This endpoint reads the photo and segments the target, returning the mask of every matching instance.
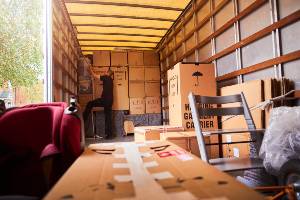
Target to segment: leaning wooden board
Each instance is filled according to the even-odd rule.
[[[263,84],[262,80],[255,80],[239,84],[225,87],[221,88],[221,95],[223,96],[237,94],[243,92],[247,101],[249,108],[253,107],[264,100],[263,91]],[[248,142],[243,144],[237,144],[223,145],[223,157],[249,157],[250,146]],[[225,121],[226,116],[222,118],[222,128],[225,129],[243,128],[247,128],[247,126],[243,116],[238,116]],[[227,134],[222,136],[222,141],[225,142],[250,141],[250,134]],[[262,110],[256,109],[251,112],[256,128],[263,128],[264,118]],[[238,106],[240,105],[229,104],[225,104],[224,107],[229,106],[227,107]]]
[[[135,143],[129,143],[95,144],[91,146],[80,156],[52,189],[45,197],[44,200],[63,199],[146,199],[202,199],[221,200],[232,199],[257,200],[265,198],[258,193],[240,183],[230,176],[205,163],[195,156],[186,152],[174,144],[167,142]]]

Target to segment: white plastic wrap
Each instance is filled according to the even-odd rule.
[[[263,160],[264,165],[268,173],[275,175],[277,175],[282,165],[289,160],[295,158],[300,158],[300,107],[280,107],[272,109],[270,117],[269,126],[266,131],[264,137],[260,151],[260,156]]]

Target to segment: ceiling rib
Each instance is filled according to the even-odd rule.
[[[157,9],[164,10],[179,11],[183,11],[183,9],[179,8],[170,7],[160,6],[147,5],[139,4],[119,3],[115,2],[107,2],[93,1],[89,1],[71,0],[65,0],[65,3],[69,3],[84,4],[88,4],[103,5],[118,6],[135,7],[142,8]]]
[[[79,13],[69,13],[70,16],[76,16],[93,17],[99,17],[116,18],[121,18],[134,19],[151,20],[160,21],[164,21],[175,22],[175,20],[174,19],[160,18],[144,17],[133,16],[117,15],[113,15],[99,14],[95,14]]]
[[[124,45],[126,46],[119,45],[121,46],[115,45],[80,45],[80,47],[115,47],[130,48],[144,48],[149,49],[153,49],[156,47],[148,47],[136,46],[132,46]]]
[[[78,41],[105,41],[120,42],[133,42],[144,43],[148,43],[157,44],[157,42],[146,41],[136,40],[120,40],[104,39],[78,39]]]
[[[119,25],[112,25],[96,24],[72,24],[75,26],[86,26],[101,27],[107,27],[112,28],[110,27],[121,28],[127,28],[142,29],[160,30],[169,30],[166,28],[150,27],[137,26],[133,26]]]
[[[120,33],[108,33],[92,32],[77,32],[77,34],[88,34],[103,35],[113,35],[128,36],[135,36],[150,37],[155,37],[160,38],[164,36],[162,35],[150,35],[144,34],[146,35],[142,34],[136,34]]]

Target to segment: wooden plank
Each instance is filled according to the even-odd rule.
[[[144,8],[153,9],[166,10],[179,11],[183,11],[183,9],[181,8],[170,7],[160,6],[150,5],[138,4],[124,3],[103,1],[89,1],[71,0],[65,0],[65,3],[71,3],[82,4],[97,5],[101,5],[116,6],[129,7]]]
[[[58,1],[60,6],[59,5],[60,9],[61,7],[62,13],[64,17],[67,22],[68,23],[66,23],[71,32],[72,38],[75,41],[76,45],[75,47],[79,47],[80,46],[79,43],[77,39],[76,32],[78,31],[75,31],[73,26],[69,15],[65,4],[63,0],[60,0]],[[75,53],[76,57],[78,57],[77,53],[76,55]]]
[[[121,40],[105,39],[78,39],[78,41],[105,41],[120,42],[132,42],[145,43],[156,44],[157,42],[148,41],[138,40]]]
[[[296,60],[300,58],[300,50],[298,50],[275,58],[267,60],[263,62],[250,66],[246,68],[241,69],[227,74],[217,77],[216,78],[217,81],[221,81],[233,78],[237,76],[246,74],[261,70],[265,69],[274,65],[275,65]]]
[[[112,28],[110,27],[119,28],[127,28],[140,29],[144,29],[159,30],[168,30],[168,28],[152,27],[137,26],[133,26],[119,25],[115,25],[99,24],[72,24],[75,26],[87,26],[98,27],[102,27],[106,28],[104,27]]]
[[[212,16],[219,12],[225,5],[231,1],[229,0],[224,0],[209,14],[200,22],[197,25],[197,26],[188,33],[186,35],[181,42],[182,43],[179,43],[171,50],[169,52],[166,56],[162,58],[162,62],[163,61],[172,54],[172,52],[177,50],[182,44],[184,42],[190,38],[193,34],[206,24]]]
[[[62,27],[62,26],[58,21],[58,17],[56,13],[57,12],[53,12],[53,16],[54,16],[57,22],[54,22],[53,24],[54,26],[58,26],[58,27],[65,37],[68,38],[67,36],[67,32],[66,34],[65,32]],[[73,46],[73,45],[70,41],[69,39],[66,40],[71,48],[74,55],[78,58],[78,55],[76,50],[74,49],[77,47],[79,47],[79,43],[78,44],[78,46]],[[78,42],[77,37],[76,40]]]
[[[202,0],[196,7],[194,11],[192,12],[186,17],[185,18],[182,23],[182,24],[179,25],[176,30],[170,33],[170,35],[168,35],[166,40],[165,40],[160,43],[169,43],[173,38],[175,36],[180,32],[184,25],[186,25],[191,18],[192,18],[194,13],[200,10],[207,2],[207,0]],[[162,46],[158,48],[158,51],[162,51],[160,50],[164,47]],[[176,21],[176,22],[180,21],[179,17]],[[172,26],[170,29],[171,29],[174,27]],[[175,23],[174,24],[175,26]]]
[[[93,17],[99,17],[106,18],[104,17],[111,18],[119,18],[134,19],[151,20],[160,21],[164,21],[175,22],[175,20],[173,19],[167,18],[163,18],[147,17],[131,16],[119,15],[115,15],[99,14],[82,13],[69,13],[70,16],[76,16]]]
[[[281,28],[294,22],[299,20],[300,18],[300,10],[293,13],[273,24],[263,29],[233,45],[227,48],[211,57],[203,61],[204,63],[208,63],[214,60],[224,56],[234,51],[239,48],[243,47],[269,34],[273,31],[277,29]]]
[[[176,63],[186,57],[193,53],[196,49],[198,49],[202,47],[209,42],[210,42],[211,39],[216,37],[224,32],[229,28],[236,22],[243,18],[267,2],[267,0],[257,0],[249,6],[238,14],[238,15],[234,17],[230,20],[227,22],[213,33],[206,38],[189,51],[184,55],[180,58],[178,59]]]
[[[115,45],[81,45],[81,47],[114,47],[127,48],[131,48],[146,49],[154,49],[154,47],[148,47],[134,46],[125,46],[119,45],[121,46]],[[92,51],[94,50],[90,50],[88,51]]]
[[[186,57],[192,54],[195,50],[200,48],[207,44],[211,39],[216,37],[225,31],[234,24],[234,23],[243,18],[267,2],[267,0],[256,0],[255,2],[250,5],[245,9],[238,14],[238,15],[234,17],[217,30],[213,33],[207,37],[202,41],[196,45],[184,54],[174,62],[170,64],[170,65],[165,71],[164,69],[164,73],[175,63],[177,63],[184,59]]]
[[[78,34],[88,34],[103,35],[114,35],[129,36],[135,36],[150,37],[156,37],[161,38],[164,36],[162,35],[156,35],[140,34],[136,34],[120,33],[109,33],[93,32],[78,32]]]

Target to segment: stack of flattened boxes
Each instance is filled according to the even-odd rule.
[[[136,51],[128,51],[129,76],[129,87],[130,109],[130,114],[160,113],[161,113],[160,87],[160,72],[158,55],[153,51]]]

